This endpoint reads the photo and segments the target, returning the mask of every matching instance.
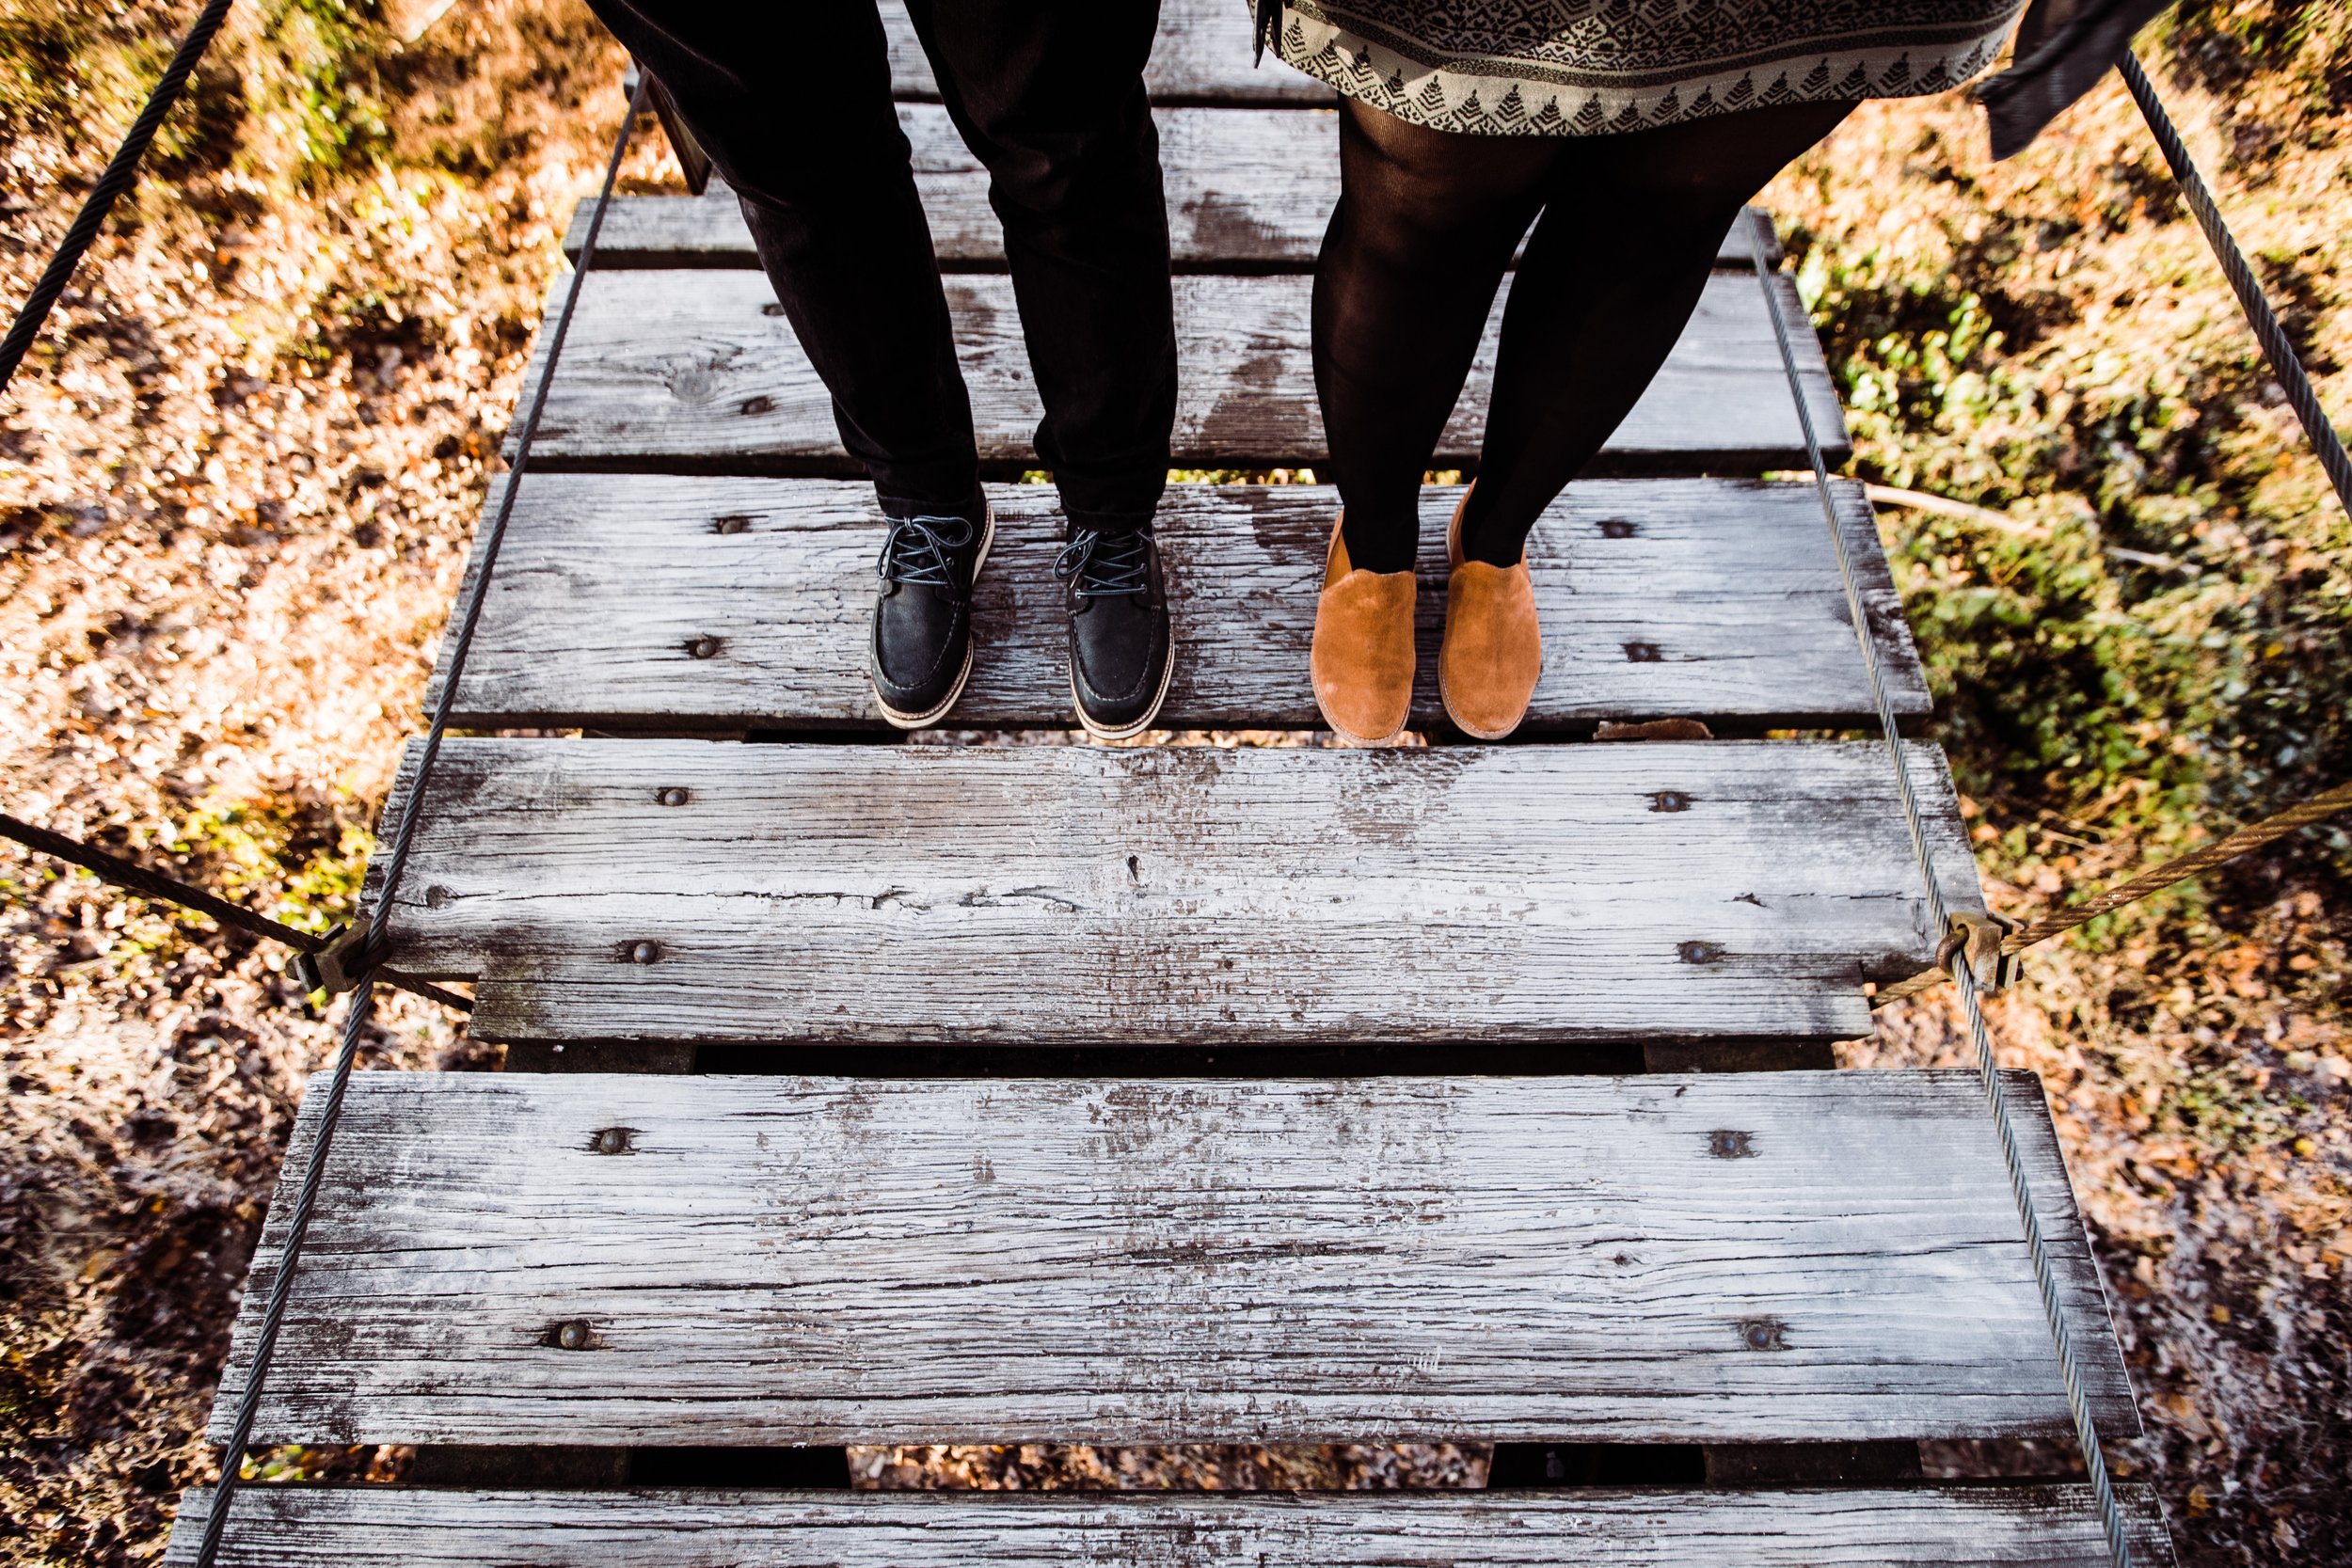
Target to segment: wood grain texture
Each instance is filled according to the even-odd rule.
[[[556,280],[559,292],[578,277],[581,300],[532,456],[534,465],[728,472],[854,473],[837,438],[831,403],[760,273],[713,270],[595,271]],[[1293,465],[1321,462],[1327,453],[1309,356],[1311,277],[1187,275],[1175,278],[1181,390],[1173,446],[1179,466]],[[1596,471],[1746,473],[1809,465],[1764,300],[1752,273],[1715,274],[1683,338],[1596,464]],[[946,283],[982,459],[997,466],[1033,463],[1031,438],[1041,414],[1009,277],[959,274]],[[1483,433],[1502,301],[1500,297],[1465,389],[1433,460],[1444,466],[1475,461]],[[1818,342],[1799,329],[1796,344],[1814,418],[1834,464],[1847,452],[1843,419]],[[1807,320],[1787,276],[1775,275],[1788,321]],[[545,361],[543,335],[520,396],[527,406]]]
[[[754,746],[679,740],[451,740],[441,754],[395,911],[387,960],[419,975],[479,977],[471,1029],[482,1039],[1094,1044],[1853,1037],[1870,1029],[1861,984],[1914,974],[1933,951],[1886,753],[1878,744],[1713,742],[1408,751]],[[1912,764],[1953,909],[1982,907],[1941,752],[1914,743]]]
[[[1339,188],[1336,113],[1330,110],[1161,108],[1157,113],[1174,265],[1186,270],[1304,270],[1313,265]],[[595,261],[600,267],[755,267],[757,261],[735,195],[716,180],[704,196],[622,196],[609,208]],[[1003,230],[988,200],[988,176],[937,104],[901,104],[898,116],[912,147],[912,165],[941,264],[950,270],[994,270],[1004,266]],[[1718,262],[1743,267],[1752,263],[1745,219],[1726,233]],[[575,210],[564,240],[566,254],[577,262],[595,203],[583,200]]]
[[[880,521],[869,485],[843,481],[543,474],[520,491],[453,718],[463,727],[584,727],[674,733],[882,725],[866,672]],[[1876,721],[1829,537],[1813,484],[1691,479],[1581,482],[1553,505],[1530,540],[1530,561],[1544,622],[1546,662],[1524,732],[1589,731],[1597,721],[1697,717],[1720,735],[1778,727],[1838,727]],[[1163,504],[1158,528],[1180,652],[1162,721],[1172,728],[1323,727],[1308,678],[1308,649],[1337,493],[1326,486],[1176,485]],[[998,531],[974,602],[979,654],[949,724],[1071,728],[1064,591],[1051,572],[1064,526],[1050,486],[993,486]],[[1898,714],[1921,720],[1932,705],[1862,487],[1839,480],[1836,495]],[[1433,486],[1423,498],[1418,725],[1445,727],[1434,677],[1447,590],[1443,535],[1460,490]],[[710,657],[689,652],[704,637],[719,641]]]
[[[220,1568],[1447,1568],[1465,1562],[1500,1568],[2104,1568],[2109,1560],[2087,1485],[1837,1491],[1570,1492],[1538,1494],[1184,1496],[693,1493],[602,1495],[274,1488],[246,1490],[234,1505]],[[2175,1560],[2153,1494],[2143,1485],[2120,1486],[2136,1562],[2167,1568]],[[207,1493],[188,1494],[165,1562],[193,1564]]]
[[[257,1441],[760,1446],[1051,1440],[1096,1443],[1562,1440],[1731,1443],[2063,1434],[2069,1415],[1994,1130],[1974,1073],[1946,1070],[1706,1076],[1279,1080],[915,1080],[368,1073],[355,1076],[259,1417]],[[2137,1431],[2120,1359],[2037,1083],[2021,1072],[2008,1084],[2101,1419],[2122,1436]],[[220,1394],[215,1436],[231,1410],[284,1225],[284,1194],[265,1230]],[[315,1102],[290,1148],[292,1170],[315,1132]],[[628,1152],[597,1153],[596,1134],[619,1127]]]
[[[1329,87],[1268,56],[1262,66],[1253,68],[1249,13],[1243,0],[1160,0],[1158,37],[1145,72],[1145,86],[1154,102],[1233,104],[1330,104],[1337,97]],[[880,8],[888,45],[894,94],[901,99],[936,100],[940,95],[937,82],[901,0],[882,0]]]

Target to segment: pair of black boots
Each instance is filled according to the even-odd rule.
[[[993,540],[993,514],[982,499],[964,515],[892,515],[881,558],[870,663],[872,684],[887,721],[903,730],[926,727],[942,720],[960,698],[974,664],[971,592]],[[1125,739],[1151,726],[1165,697],[1173,665],[1168,614],[1155,543],[1149,526],[1114,531],[1073,527],[1055,568],[1066,587],[1071,690],[1081,724],[1100,739]]]

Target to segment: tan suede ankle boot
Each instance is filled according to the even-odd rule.
[[[1311,650],[1311,673],[1315,698],[1327,725],[1344,740],[1359,745],[1391,745],[1403,732],[1409,715],[1415,671],[1414,623],[1415,572],[1376,573],[1351,568],[1340,527],[1334,523]]]
[[[1500,740],[1517,729],[1524,718],[1542,668],[1541,636],[1526,556],[1509,569],[1464,559],[1459,531],[1470,491],[1466,489],[1448,530],[1450,576],[1447,614],[1438,660],[1438,689],[1449,717],[1467,736],[1483,740]]]

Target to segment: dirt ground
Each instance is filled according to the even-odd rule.
[[[158,148],[154,179],[102,243],[0,411],[0,809],[135,854],[312,927],[348,911],[390,765],[421,692],[572,202],[592,188],[621,110],[621,58],[578,5],[549,0],[348,8],[339,0],[272,0],[240,9]],[[1769,193],[1845,388],[1863,477],[1979,508],[1973,516],[1892,505],[1883,518],[1997,907],[2026,915],[2352,772],[2345,725],[2352,533],[2327,496],[2120,89],[2111,82],[2023,160],[1990,166],[1974,111],[1958,99],[1870,105]],[[2352,1563],[2352,1053],[2344,1035],[2352,839],[2318,831],[2038,956],[2027,984],[1994,1006],[2006,1059],[2043,1074],[2115,1302],[2149,1431],[2115,1460],[2159,1488],[2186,1563]],[[6,1132],[0,1133],[0,1561],[116,1564],[154,1560],[180,1491],[212,1471],[200,1429],[302,1076],[327,1057],[332,1035],[260,943],[141,905],[0,846]],[[2243,2],[2188,7],[2151,45],[2194,144],[2339,414],[2352,354],[2344,128],[2352,99],[2340,8]],[[0,298],[21,299],[185,19],[160,0],[16,0],[0,23]],[[1094,1451],[859,1450],[863,1485],[1478,1484],[1476,1449]],[[437,1007],[393,997],[367,1042],[363,1067],[494,1067]],[[1844,1058],[1857,1068],[1966,1059],[1947,996],[1892,1009]],[[268,1477],[397,1475],[397,1450],[270,1453]],[[627,166],[632,187],[675,179],[656,136]],[[1947,1476],[2014,1460],[1951,1447],[1929,1457]]]

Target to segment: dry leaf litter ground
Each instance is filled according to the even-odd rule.
[[[579,7],[544,0],[463,0],[445,11],[270,0],[240,9],[159,146],[153,179],[98,247],[0,415],[0,804],[318,926],[348,911],[390,764],[415,713],[571,204],[592,187],[619,109],[620,56]],[[1995,904],[2027,914],[2345,773],[2347,535],[2122,92],[2111,83],[2024,160],[1993,168],[1974,112],[1956,100],[1871,105],[1770,193],[1854,412],[1858,473],[1981,507],[1973,517],[1893,509],[1885,531],[1933,670]],[[1994,1008],[2009,1059],[2043,1073],[2109,1278],[2150,1429],[2119,1461],[2159,1485],[2190,1563],[2352,1562],[2346,1275],[2352,1072],[2344,1034],[2347,839],[2317,832],[2041,956],[2030,983]],[[332,1044],[267,947],[131,902],[5,847],[7,1131],[0,1137],[0,1560],[52,1564],[151,1561],[180,1490],[210,1473],[199,1433],[300,1081]],[[2346,408],[2345,22],[2334,7],[2193,6],[2154,45],[2196,146],[2338,411]],[[20,300],[187,18],[153,1],[24,0],[0,20],[0,274]],[[856,1451],[862,1485],[1460,1485],[1484,1480],[1477,1449],[1103,1450],[1025,1448]],[[437,1008],[394,997],[367,1043],[364,1067],[495,1067]],[[1846,1056],[1856,1067],[1964,1060],[1947,996],[1897,1009]],[[393,1477],[399,1450],[274,1450],[258,1468],[270,1477]],[[1928,1456],[1949,1476],[2020,1460],[1949,1446]],[[675,180],[652,136],[627,169],[643,189]]]

